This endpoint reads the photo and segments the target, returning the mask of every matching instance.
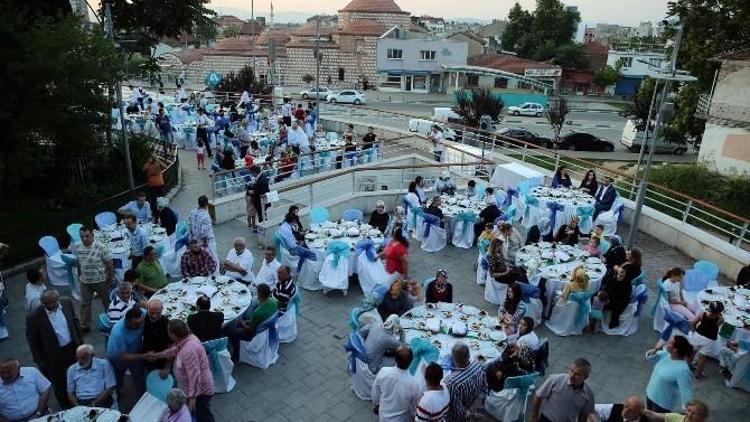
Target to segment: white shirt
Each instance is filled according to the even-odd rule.
[[[255,279],[256,284],[261,283],[266,284],[273,288],[276,284],[278,282],[277,271],[281,264],[275,259],[269,263],[264,259]]]
[[[212,121],[206,114],[199,114],[196,119],[196,121],[197,125],[204,128],[208,127],[213,126]]]
[[[242,253],[239,256],[233,247],[228,253],[226,259],[228,261],[243,268],[247,273],[244,277],[241,273],[228,270],[226,271],[225,275],[234,279],[249,283],[254,281],[255,278],[252,269],[254,261],[254,258],[252,254],[248,249],[244,249]]]
[[[59,346],[63,347],[69,344],[72,340],[66,318],[62,310],[62,306],[58,304],[57,309],[51,312],[45,309],[47,315],[58,340]]]
[[[409,207],[413,208],[417,208],[421,207],[421,205],[420,200],[418,195],[412,192],[408,192],[405,197],[405,201],[409,204]]]
[[[250,96],[248,92],[247,91],[243,91],[240,99],[240,103],[246,103],[250,101]]]
[[[667,294],[669,300],[675,300],[680,301],[680,295],[681,287],[680,283],[673,282],[669,279],[663,280],[663,287]]]
[[[441,152],[445,150],[445,146],[441,143],[443,139],[442,133],[439,131],[435,132],[437,133],[430,133],[430,139],[436,143],[433,146],[433,151],[437,152]]]
[[[526,345],[529,349],[534,350],[538,349],[539,344],[539,340],[537,335],[532,331],[528,333],[519,337],[516,341],[517,345]]]
[[[443,421],[447,415],[450,403],[450,394],[447,388],[444,387],[442,390],[431,390],[425,391],[417,406],[416,412],[417,416],[416,421]]]
[[[405,370],[400,369],[395,367],[383,367],[378,373],[374,382],[372,390],[372,400],[374,405],[379,405],[379,421],[384,422],[409,422],[414,421],[416,406],[418,403],[421,395],[419,386],[415,378]]]
[[[45,284],[37,285],[31,283],[27,283],[25,289],[26,308],[28,313],[35,311],[41,304],[41,296],[46,288]]]
[[[49,380],[36,368],[32,367],[21,367],[19,378],[11,383],[7,383],[0,381],[0,414],[11,420],[21,419],[32,415],[37,409],[39,396],[50,388],[51,384]]]
[[[283,117],[289,117],[291,116],[292,104],[290,103],[283,103],[281,109],[281,113]]]
[[[295,133],[295,137],[296,141],[300,148],[300,149],[305,150],[305,149],[309,151],[310,145],[308,136],[302,128],[298,127],[299,128],[289,133]]]

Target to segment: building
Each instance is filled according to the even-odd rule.
[[[530,94],[537,92],[550,93],[558,88],[562,72],[562,67],[548,63],[519,58],[512,55],[501,54],[470,57],[467,61],[467,65],[445,65],[441,66],[448,72],[448,93],[463,89],[485,88],[500,93]],[[528,100],[543,101],[528,96],[517,96]],[[506,105],[516,105],[517,102],[510,103],[503,95]]]
[[[476,33],[485,40],[488,49],[497,53],[501,52],[501,46],[502,36],[509,22],[503,20],[495,19],[490,24],[482,26]]]
[[[309,23],[317,24],[318,20],[320,21],[320,28],[336,28],[338,25],[338,17],[335,15],[316,15],[307,19],[306,22]]]
[[[600,94],[606,87],[596,86],[593,81],[593,75],[600,70],[607,66],[607,62],[609,49],[606,45],[596,41],[592,41],[584,44],[582,48],[583,52],[583,56],[588,63],[588,67],[584,69],[567,69],[563,72],[561,80],[560,91],[567,94],[582,95]]]
[[[239,27],[238,36],[244,38],[253,38],[259,36],[263,32],[264,28],[260,23],[255,20],[250,20],[243,22],[241,26]]]
[[[632,96],[636,94],[642,80],[655,70],[662,69],[668,65],[665,54],[664,47],[660,45],[636,43],[615,43],[610,46],[607,59],[607,65],[615,67],[620,63],[621,67],[620,71],[622,76],[615,86],[614,94],[624,96]]]
[[[641,38],[652,37],[654,34],[653,27],[651,22],[640,22],[639,26],[636,29],[635,34],[636,36]]]
[[[743,175],[750,176],[750,98],[747,94],[747,88],[750,81],[750,49],[725,55],[720,58],[721,64],[712,94],[705,94],[699,101],[695,116],[705,120],[706,124],[698,156],[699,162],[711,169],[725,175]]]
[[[588,43],[596,41],[598,39],[597,34],[598,36],[598,32],[596,27],[590,27],[586,26],[584,30],[584,34],[583,41],[584,43]]]
[[[466,42],[468,46],[468,57],[470,58],[484,55],[492,53],[488,41],[474,32],[470,31],[465,31],[450,35],[445,39],[461,42]]]
[[[227,28],[235,28],[239,29],[243,25],[244,21],[236,16],[230,15],[221,15],[213,19],[217,26],[217,30],[221,35]]]
[[[468,43],[455,40],[434,38],[422,33],[407,30],[400,27],[394,27],[377,39],[377,66],[378,78],[376,83],[379,90],[393,92],[413,92],[424,93],[447,92],[447,74],[441,65],[466,65],[468,55]]]
[[[427,15],[422,15],[418,21],[420,26],[424,27],[428,31],[437,35],[445,34],[446,24],[443,18],[429,16]]]

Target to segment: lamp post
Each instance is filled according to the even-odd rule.
[[[319,106],[320,100],[320,65],[322,60],[322,56],[320,50],[320,22],[321,18],[318,14],[316,21],[316,47],[315,51],[316,69],[316,94],[315,96],[316,100],[315,104],[316,118],[316,122],[320,122],[320,110]]]

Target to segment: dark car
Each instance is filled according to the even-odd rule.
[[[506,127],[498,130],[496,133],[504,138],[498,138],[502,141],[510,144],[513,146],[518,146],[522,148],[523,144],[519,142],[512,142],[515,140],[532,144],[538,147],[551,148],[553,144],[551,139],[539,136],[537,133],[521,128]],[[513,139],[506,139],[511,138]]]
[[[561,149],[576,151],[596,151],[613,152],[615,147],[613,143],[586,132],[569,132],[562,135],[557,145]]]

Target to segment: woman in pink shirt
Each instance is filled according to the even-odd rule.
[[[161,352],[153,355],[158,358],[172,359],[174,363],[173,370],[178,388],[185,392],[188,399],[188,408],[198,422],[215,422],[210,409],[210,400],[214,392],[213,376],[210,370],[208,358],[204,348],[199,339],[190,332],[185,322],[177,319],[171,319],[168,324],[168,335],[175,345]]]

